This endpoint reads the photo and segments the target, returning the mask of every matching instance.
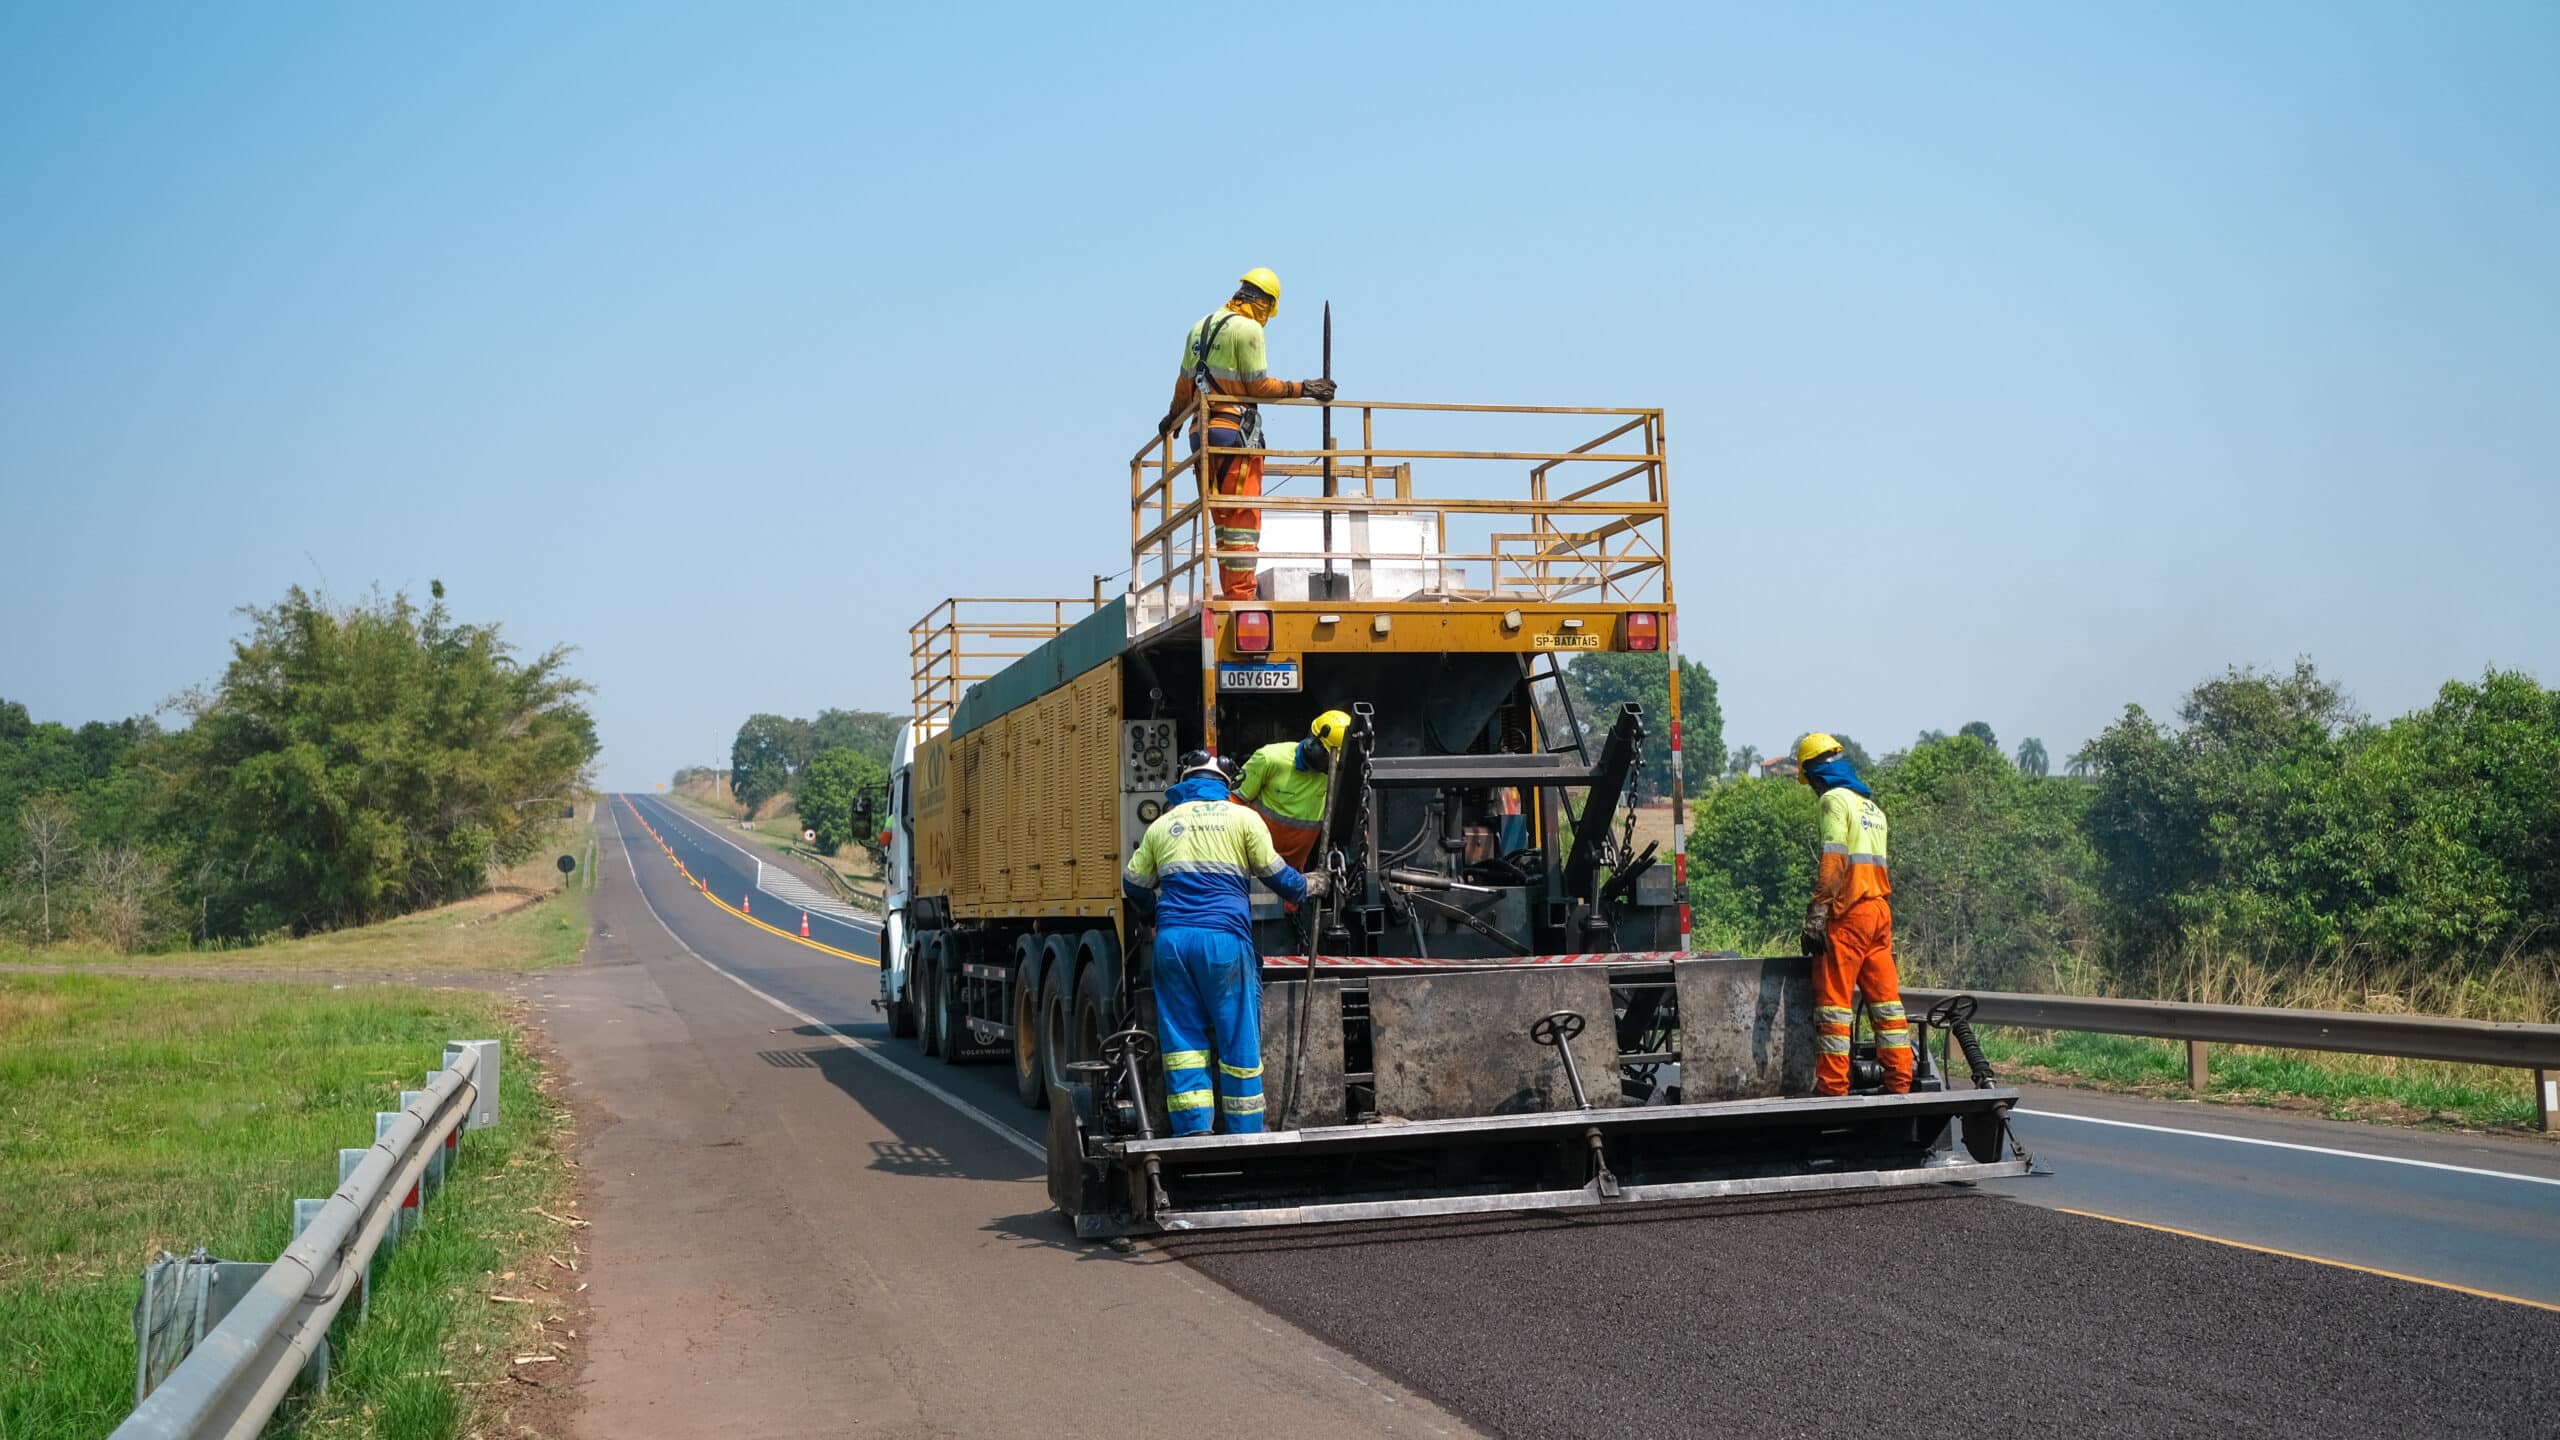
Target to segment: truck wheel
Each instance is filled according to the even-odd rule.
[[[917,947],[916,965],[909,982],[920,1024],[922,1053],[928,1056],[939,1056],[944,1029],[939,1012],[941,959],[943,951],[941,935],[937,932],[924,937]]]
[[[936,992],[934,1004],[940,1032],[937,1054],[947,1065],[962,1064],[964,1048],[971,1042],[961,972],[964,949],[955,939],[941,947],[940,960],[936,967]]]
[[[1044,967],[1038,1011],[1042,1034],[1041,1054],[1045,1084],[1062,1084],[1065,1078],[1064,1066],[1071,1059],[1070,1044],[1072,997],[1066,987],[1072,983],[1071,967]]]
[[[911,955],[908,960],[903,997],[887,1006],[889,1030],[893,1038],[908,1039],[916,1037],[919,1029],[916,978],[917,974],[916,957]]]
[[[1117,1028],[1117,998],[1105,992],[1101,966],[1085,966],[1076,981],[1076,995],[1069,1058],[1073,1060],[1099,1059],[1103,1038]]]
[[[1079,962],[1078,947],[1074,937],[1053,934],[1044,943],[1042,998],[1039,1013],[1043,1031],[1043,1086],[1063,1086],[1067,1081],[1064,1064],[1070,1058],[1068,1051],[1074,978]]]
[[[1026,934],[1016,943],[1015,981],[1010,987],[1012,1000],[1009,1010],[1012,1066],[1017,1096],[1023,1105],[1036,1110],[1044,1107],[1047,1101],[1045,1062],[1041,1047],[1040,996],[1035,963],[1042,949],[1041,936]]]

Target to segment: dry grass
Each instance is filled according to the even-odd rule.
[[[594,879],[592,807],[580,807],[583,818],[538,857],[492,877],[498,887],[485,894],[374,925],[224,949],[124,955],[94,945],[68,944],[39,949],[0,944],[0,965],[33,963],[101,968],[272,971],[358,971],[370,973],[502,972],[547,968],[575,960],[589,932],[585,905]],[[579,867],[566,877],[557,868],[558,854],[575,855]]]
[[[2422,1015],[2503,1022],[2560,1023],[2560,957],[2511,954],[2484,968],[2467,971],[2348,958],[2317,967],[2270,967],[2227,952],[2197,947],[2146,993],[2103,987],[2126,998],[2359,1013]],[[2519,1129],[2532,1124],[2536,1110],[2531,1071],[2379,1056],[2218,1045],[2210,1048],[2208,1100],[2317,1109],[2334,1118],[2408,1124],[2448,1124],[2474,1128]],[[2185,1050],[2179,1043],[2139,1038],[2014,1030],[1986,1030],[1996,1060],[2026,1068],[2030,1078],[2186,1097]]]

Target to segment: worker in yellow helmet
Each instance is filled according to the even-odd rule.
[[[1350,717],[1342,710],[1328,710],[1316,717],[1306,738],[1294,741],[1283,740],[1261,747],[1248,758],[1232,799],[1261,815],[1269,829],[1275,849],[1293,867],[1305,871],[1320,837],[1330,771],[1350,725]]]
[[[1276,313],[1282,285],[1271,269],[1258,267],[1244,273],[1231,300],[1196,323],[1188,333],[1171,405],[1157,428],[1165,436],[1202,395],[1241,398],[1209,401],[1206,444],[1259,453],[1264,442],[1256,400],[1308,397],[1327,402],[1336,392],[1330,379],[1291,381],[1269,378],[1264,329]],[[1252,453],[1215,456],[1203,481],[1205,497],[1212,499],[1213,547],[1226,553],[1217,562],[1220,596],[1232,600],[1254,600],[1261,515],[1259,507],[1215,507],[1215,497],[1259,497],[1263,483],[1263,456]],[[1188,436],[1195,455],[1205,442],[1197,423]]]
[[[1800,781],[1815,789],[1819,802],[1821,850],[1817,880],[1802,933],[1804,953],[1812,959],[1818,1094],[1845,1095],[1849,1086],[1855,992],[1865,994],[1887,1092],[1909,1093],[1913,1081],[1913,1058],[1893,953],[1886,817],[1834,736],[1818,732],[1805,735],[1795,748]]]

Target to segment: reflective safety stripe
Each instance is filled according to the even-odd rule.
[[[1185,1069],[1202,1070],[1209,1064],[1209,1052],[1203,1050],[1165,1051],[1161,1057],[1167,1071]]]
[[[1815,1011],[1816,1024],[1826,1024],[1849,1025],[1853,1018],[1853,1009],[1846,1007],[1817,1007]]]
[[[1229,862],[1208,860],[1187,860],[1167,860],[1160,862],[1158,868],[1162,875],[1186,874],[1228,876],[1242,879],[1249,873],[1244,865]]]
[[[1248,1068],[1239,1068],[1220,1062],[1218,1068],[1223,1075],[1238,1079],[1252,1079],[1262,1077],[1265,1068],[1259,1065]]]
[[[1850,1037],[1844,1034],[1837,1035],[1824,1033],[1816,1036],[1817,1048],[1820,1053],[1835,1054],[1849,1054],[1851,1046]]]
[[[1901,1002],[1885,1002],[1871,1005],[1871,1013],[1879,1023],[1890,1021],[1903,1021],[1906,1017],[1906,1008]]]
[[[1845,853],[1851,865],[1868,865],[1883,867],[1887,865],[1885,857],[1875,854],[1846,852],[1843,846],[1838,853]],[[1833,847],[1826,847],[1827,851]]]
[[[1848,849],[1845,843],[1826,843],[1821,845],[1821,853],[1829,854],[1848,855]]]
[[[1168,1094],[1166,1102],[1169,1111],[1184,1111],[1210,1108],[1214,1102],[1214,1092],[1205,1090],[1172,1092]]]
[[[1249,1096],[1237,1097],[1231,1096],[1224,1099],[1221,1107],[1225,1113],[1233,1115],[1258,1114],[1265,1111],[1265,1101],[1262,1095],[1256,1094]]]
[[[1896,1049],[1906,1050],[1911,1048],[1909,1033],[1906,1029],[1882,1029],[1877,1032],[1877,1044],[1879,1048],[1887,1050]]]

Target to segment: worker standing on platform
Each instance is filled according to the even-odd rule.
[[[1886,817],[1833,736],[1816,731],[1798,741],[1799,780],[1815,788],[1819,803],[1821,848],[1817,880],[1802,934],[1804,953],[1813,959],[1818,1094],[1845,1095],[1849,1087],[1855,991],[1865,995],[1887,1093],[1909,1093],[1913,1081],[1913,1058],[1893,953]]]
[[[1187,336],[1172,402],[1157,431],[1165,436],[1202,395],[1244,397],[1240,400],[1211,400],[1206,444],[1259,452],[1264,444],[1258,407],[1251,400],[1307,397],[1329,402],[1336,392],[1330,378],[1295,382],[1269,378],[1264,329],[1276,312],[1281,286],[1273,271],[1259,267],[1245,272],[1231,301],[1193,326]],[[1214,548],[1231,553],[1218,560],[1219,595],[1228,600],[1254,600],[1261,515],[1260,508],[1217,507],[1218,497],[1259,497],[1262,492],[1263,456],[1255,454],[1216,456],[1203,480],[1204,496],[1210,500]],[[1188,436],[1195,456],[1205,441],[1196,423]]]
[[[1279,741],[1256,750],[1247,760],[1233,799],[1263,816],[1278,854],[1296,868],[1306,871],[1320,836],[1331,767],[1350,725],[1350,717],[1341,710],[1327,710],[1316,718],[1307,737],[1297,741]]]
[[[1174,1136],[1208,1133],[1216,1104],[1230,1133],[1253,1133],[1264,1129],[1259,958],[1252,939],[1248,886],[1256,877],[1292,904],[1306,899],[1310,882],[1276,853],[1266,827],[1230,804],[1226,772],[1215,757],[1199,750],[1186,755],[1177,784],[1167,791],[1168,808],[1149,827],[1124,871],[1124,891],[1140,914],[1152,913],[1156,925],[1153,970],[1170,1124]],[[1213,1091],[1209,1072],[1214,1050],[1218,1079]]]

